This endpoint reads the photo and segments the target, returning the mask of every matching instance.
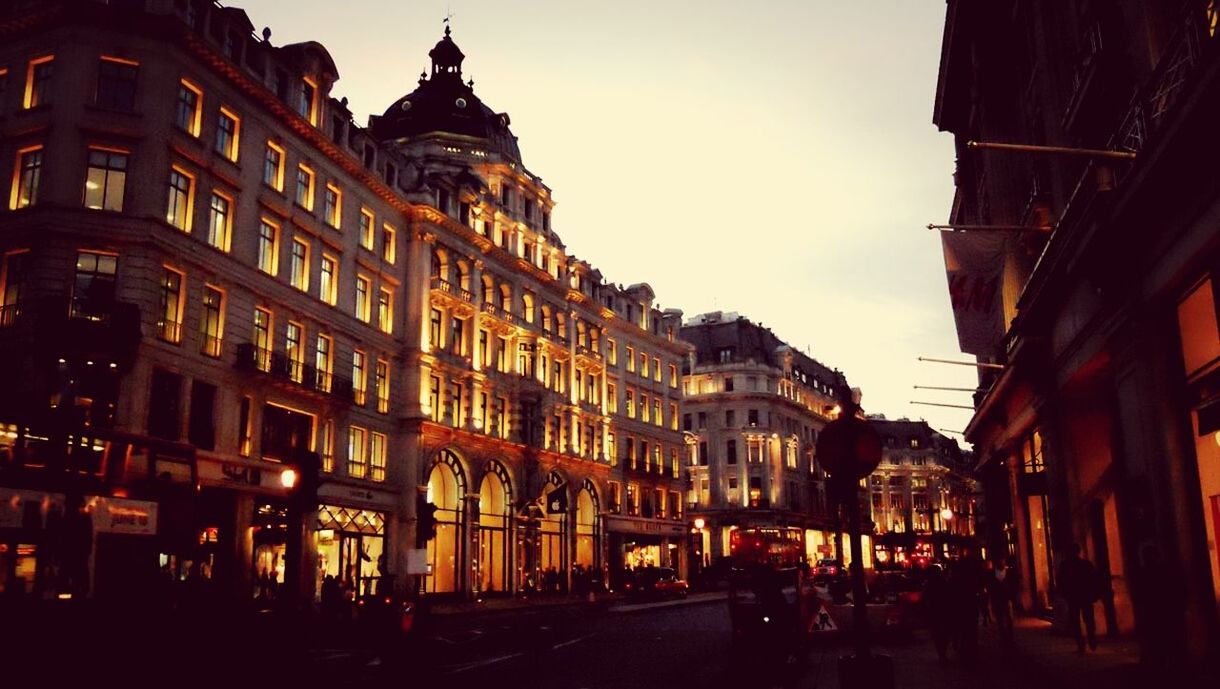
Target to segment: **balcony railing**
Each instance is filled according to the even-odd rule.
[[[21,304],[11,304],[9,305],[0,306],[0,327],[9,327],[16,323],[21,314]]]
[[[176,344],[181,342],[181,333],[182,323],[177,321],[173,321],[162,319],[157,321],[157,338],[163,341]]]
[[[201,345],[201,353],[207,356],[214,357],[220,357],[222,352],[223,343],[221,337],[210,335],[203,335]]]
[[[353,390],[353,381],[349,378],[344,378],[327,371],[321,371],[300,361],[296,361],[282,353],[260,348],[251,343],[241,343],[236,346],[235,367],[241,370],[266,374],[274,379],[285,381],[302,389],[331,394],[337,400],[352,401],[356,396]]]

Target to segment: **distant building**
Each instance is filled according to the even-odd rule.
[[[733,528],[749,526],[794,526],[806,529],[806,543],[811,559],[833,554],[836,525],[823,471],[813,457],[818,433],[837,413],[838,400],[849,391],[845,376],[791,347],[766,328],[734,313],[712,312],[689,319],[681,329],[681,339],[695,346],[683,377],[686,399],[682,420],[689,454],[688,515],[705,521],[699,550],[705,565],[729,553],[729,537]]]
[[[883,457],[881,464],[867,479],[871,517],[874,523],[874,559],[877,568],[957,557],[965,546],[978,546],[976,534],[981,498],[978,484],[970,474],[969,456],[963,454],[955,441],[933,430],[924,421],[892,420],[870,417],[869,423],[882,439]]]

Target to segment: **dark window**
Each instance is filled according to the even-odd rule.
[[[705,440],[699,443],[699,466],[708,466],[709,462],[709,455],[708,444]]]
[[[154,369],[151,382],[149,401],[148,432],[150,436],[177,441],[180,436],[180,394],[182,382],[181,376],[159,369]]]
[[[735,439],[726,440],[726,462],[731,465],[737,463],[737,448]]]
[[[332,139],[335,144],[343,144],[343,135],[347,126],[344,119],[338,116],[334,116],[332,119]]]
[[[442,213],[449,214],[450,211],[449,206],[449,192],[445,189],[437,189],[436,193],[437,207]]]
[[[692,418],[691,414],[687,413],[683,415],[683,431],[692,431]]]
[[[706,412],[698,412],[698,429],[705,429],[707,426],[707,416]]]
[[[106,320],[114,307],[117,256],[87,252],[78,252],[75,279],[73,287],[71,313],[72,317],[93,320]]]
[[[735,417],[735,410],[726,410],[725,417],[725,427],[732,428],[736,426]]]
[[[758,410],[754,409],[750,409],[748,412],[748,424],[751,426],[758,426],[759,417]]]
[[[213,450],[215,446],[214,427],[214,405],[216,393],[216,387],[212,385],[195,380],[192,385],[188,433],[189,442],[203,450]]]
[[[96,100],[96,104],[100,107],[126,111],[134,110],[136,81],[138,72],[138,65],[112,60],[104,59],[100,61]]]
[[[307,449],[312,431],[312,420],[310,416],[289,410],[285,408],[265,403],[263,410],[261,441],[261,453],[264,458],[282,461],[292,459],[298,449]]]
[[[724,380],[724,390],[730,392],[734,390],[734,379],[731,377],[726,377]]]

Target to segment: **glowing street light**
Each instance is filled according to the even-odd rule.
[[[705,519],[701,517],[697,517],[694,521],[694,526],[697,530],[701,530],[705,528],[706,524]]]
[[[954,515],[953,511],[950,508],[946,507],[940,510],[940,515],[943,520],[948,521],[953,519]]]
[[[298,475],[296,470],[291,468],[285,468],[280,475],[280,484],[286,489],[291,490],[296,486],[298,479]]]

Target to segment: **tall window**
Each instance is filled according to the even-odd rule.
[[[492,363],[492,356],[490,334],[486,329],[479,329],[479,333],[478,337],[479,343],[479,349],[481,360],[481,367],[485,370],[490,368]]]
[[[678,388],[678,370],[676,364],[669,364],[669,384],[671,388]]]
[[[202,98],[202,90],[184,78],[180,83],[179,87],[175,122],[178,127],[194,137],[200,136],[201,130]]]
[[[366,323],[370,322],[371,318],[371,284],[370,279],[361,275],[357,275],[356,280],[356,289],[355,314],[358,319]]]
[[[733,438],[726,441],[726,463],[732,465],[737,463],[737,449],[736,442]]]
[[[181,329],[183,301],[182,297],[183,277],[181,273],[167,267],[161,280],[160,307],[160,317],[157,323],[158,337],[165,342],[178,343],[181,339]]]
[[[201,353],[211,357],[219,357],[222,352],[223,320],[224,293],[209,285],[205,285],[203,293],[203,310],[201,318]]]
[[[379,289],[378,306],[378,326],[380,330],[386,333],[393,333],[393,311],[392,292],[388,289],[383,287]]]
[[[360,246],[371,251],[374,247],[374,236],[375,218],[372,212],[366,208],[361,207],[360,216],[360,229],[359,240]]]
[[[258,266],[261,271],[270,275],[277,275],[278,269],[279,227],[262,218],[260,226],[258,250]]]
[[[214,145],[215,151],[232,162],[236,162],[238,158],[240,130],[240,118],[230,110],[222,107],[219,114]]]
[[[285,155],[284,148],[268,140],[264,157],[263,176],[263,183],[283,193],[284,187],[284,177]]]
[[[188,234],[191,230],[191,221],[193,212],[194,177],[177,167],[172,167],[170,173],[167,211],[166,218],[167,222],[177,228]]]
[[[316,343],[315,366],[318,389],[324,392],[330,392],[333,367],[333,338],[322,334],[318,334]]]
[[[377,401],[377,411],[384,414],[389,412],[389,406],[390,390],[388,362],[379,358],[376,363],[375,376],[375,390]]]
[[[18,150],[17,159],[10,201],[10,209],[18,209],[27,207],[36,203],[38,194],[43,157],[43,151],[41,146],[37,146]]]
[[[360,350],[354,350],[353,355],[352,377],[353,379],[353,400],[356,405],[363,406],[366,402],[367,379],[366,364],[366,356],[364,352]]]
[[[226,252],[230,251],[232,220],[232,200],[224,195],[214,191],[211,197],[209,206],[208,243],[219,250]]]
[[[135,104],[135,93],[138,63],[130,60],[105,56],[100,59],[96,98],[98,107],[124,111],[133,111]]]
[[[636,369],[635,364],[635,351],[633,347],[629,346],[626,349],[626,364],[628,372],[635,372]]]
[[[356,478],[365,478],[367,471],[366,448],[366,430],[352,425],[349,429],[347,475]]]
[[[84,205],[88,208],[122,212],[123,206],[126,174],[128,159],[127,152],[93,147],[88,149],[87,173],[84,191]]]
[[[314,188],[315,174],[312,169],[303,164],[299,164],[297,172],[296,199],[296,203],[307,210],[312,211],[314,202]]]
[[[269,373],[271,365],[272,335],[272,315],[270,311],[260,308],[256,308],[254,313],[253,344],[255,348],[255,365],[258,370]]]
[[[369,477],[372,481],[381,482],[386,481],[387,439],[384,434],[373,432],[370,437],[370,473]]]
[[[336,229],[341,228],[342,198],[342,192],[338,187],[331,183],[327,183],[324,196],[324,219],[327,224]]]
[[[653,376],[655,382],[661,382],[662,378],[662,374],[661,365],[659,359],[654,357],[652,360],[652,364]]]
[[[428,342],[431,349],[436,350],[442,348],[442,312],[436,308],[430,309],[429,336]]]
[[[329,473],[334,471],[335,422],[332,420],[327,420],[320,425],[320,443],[321,467],[322,471]]]
[[[337,304],[338,271],[339,267],[338,260],[331,256],[323,254],[321,261],[319,288],[319,298],[325,303],[333,306]]]
[[[29,109],[48,104],[50,93],[49,88],[53,70],[53,56],[47,56],[30,61],[28,67],[25,93],[24,98],[24,108]]]
[[[298,113],[312,124],[316,126],[318,121],[317,104],[317,87],[313,80],[306,78],[302,78],[298,84],[298,88],[296,101]]]
[[[465,341],[465,328],[466,320],[461,318],[452,317],[450,321],[451,325],[451,333],[449,341],[449,348],[452,353],[459,356],[465,355],[466,346]]]
[[[0,323],[0,327],[6,327],[12,325],[20,314],[21,305],[25,282],[25,262],[28,252],[5,254],[0,277]]]
[[[441,384],[439,376],[430,376],[429,385],[428,407],[427,412],[433,421],[439,421],[443,412],[440,407],[440,386]]]
[[[309,259],[310,249],[308,244],[300,239],[294,238],[292,242],[290,280],[292,286],[302,291],[308,291],[309,283]]]
[[[285,348],[289,363],[289,377],[294,382],[300,383],[303,379],[304,357],[303,327],[299,324],[294,322],[289,322],[286,329],[286,344]]]
[[[382,259],[388,263],[393,264],[396,259],[396,232],[395,228],[388,224],[383,224],[382,245]]]
[[[72,294],[71,317],[99,321],[107,320],[112,312],[115,299],[117,256],[87,251],[82,251],[78,253]]]

